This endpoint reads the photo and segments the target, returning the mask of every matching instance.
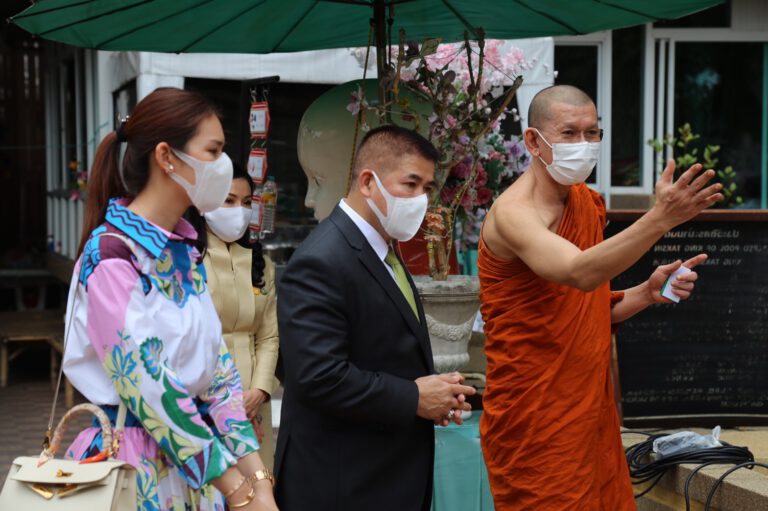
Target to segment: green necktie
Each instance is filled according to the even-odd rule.
[[[406,275],[405,270],[392,248],[390,248],[384,260],[388,265],[392,268],[396,282],[399,288],[416,316],[417,320],[419,320],[419,316],[414,295]]]

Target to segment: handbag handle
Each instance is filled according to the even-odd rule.
[[[110,448],[113,444],[113,430],[109,419],[104,411],[98,406],[91,403],[83,403],[72,407],[66,412],[59,422],[53,434],[49,444],[42,452],[38,461],[38,466],[40,466],[54,457],[60,445],[61,440],[66,432],[69,421],[76,415],[81,415],[86,413],[94,415],[97,419],[101,428],[102,434],[102,446],[105,446],[99,454],[81,461],[80,463],[87,463],[107,459],[110,455]],[[112,452],[113,456],[117,452]]]
[[[114,430],[111,426],[109,419],[101,408],[91,403],[86,403],[75,406],[66,412],[53,432],[52,427],[62,379],[64,365],[63,360],[71,327],[74,308],[78,293],[76,289],[67,314],[68,322],[62,348],[62,361],[59,372],[46,434],[43,444],[43,448],[38,465],[39,466],[53,458],[58,448],[66,428],[66,424],[73,416],[86,412],[93,414],[97,417],[102,429],[102,452],[98,455],[81,462],[87,462],[100,461],[107,458],[116,456],[119,450],[119,440],[122,434],[128,409],[123,401],[119,400],[118,410]],[[106,232],[96,236],[111,236],[122,240],[138,260],[138,254],[132,242],[120,234]]]

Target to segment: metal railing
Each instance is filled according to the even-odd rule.
[[[47,192],[47,201],[48,251],[71,260],[75,259],[83,225],[84,209],[84,198],[72,198],[70,190],[55,190]]]

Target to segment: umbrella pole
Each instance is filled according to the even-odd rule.
[[[374,0],[373,9],[373,17],[372,21],[373,25],[377,56],[377,66],[378,88],[379,104],[383,106],[388,103],[389,95],[387,90],[388,76],[389,70],[387,64],[388,41],[386,36],[385,13],[386,7],[385,0]],[[381,123],[390,123],[390,116],[388,112],[389,108],[384,108],[382,114]]]

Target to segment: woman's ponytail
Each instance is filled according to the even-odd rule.
[[[118,166],[118,160],[120,152],[120,143],[116,132],[111,132],[103,139],[97,149],[88,179],[87,196],[82,233],[79,247],[77,253],[79,257],[90,234],[97,226],[103,223],[110,198],[126,195],[126,191],[121,179]]]

